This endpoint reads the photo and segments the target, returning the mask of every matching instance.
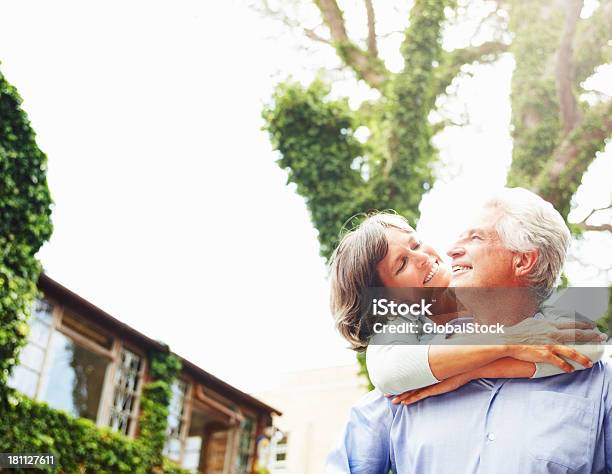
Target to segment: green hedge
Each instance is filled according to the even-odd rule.
[[[170,354],[154,354],[154,365],[165,367],[164,377],[145,385],[141,401],[142,413],[140,422],[141,434],[137,439],[131,439],[108,428],[99,428],[91,420],[73,417],[63,411],[50,408],[47,404],[32,400],[7,386],[0,386],[0,452],[26,452],[47,453],[55,455],[57,462],[56,470],[67,472],[108,473],[185,473],[189,472],[162,457],[170,398],[170,385],[180,367],[180,363],[176,357]]]

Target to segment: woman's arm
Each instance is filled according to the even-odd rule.
[[[431,385],[453,377],[480,369],[487,370],[486,374],[479,377],[503,378],[520,377],[543,377],[583,369],[592,365],[592,361],[599,360],[603,354],[603,345],[564,346],[560,345],[492,345],[487,346],[465,345],[372,345],[367,348],[366,360],[371,382],[384,393],[397,394]]]
[[[370,345],[367,350],[366,357],[368,372],[372,383],[384,393],[397,394],[434,384],[459,374],[468,372],[481,367],[499,359],[510,356],[511,348],[505,345],[490,345],[486,346],[470,345]],[[535,372],[535,365],[530,362],[531,374]]]
[[[429,347],[428,360],[432,373],[438,381],[444,380],[458,374],[467,372],[484,366],[494,361],[507,357],[511,357],[512,347],[507,345],[433,345]]]
[[[499,346],[431,346],[429,353],[429,363],[433,374],[439,380],[444,380],[453,376],[480,368],[487,370],[487,374],[479,377],[501,378],[526,377],[539,378],[592,367],[593,361],[598,361],[603,357],[604,345],[550,345],[510,344]],[[500,357],[496,357],[494,361],[504,361],[497,364],[491,365],[491,357],[496,356],[494,347],[497,347]],[[510,362],[515,360],[527,364],[515,364]],[[453,361],[453,357],[461,359]],[[507,375],[516,373],[519,375]],[[479,352],[478,348],[484,349]]]
[[[414,403],[429,397],[439,395],[453,391],[473,380],[480,378],[535,378],[556,375],[564,372],[557,367],[546,363],[535,365],[543,367],[534,373],[534,363],[512,358],[502,358],[476,369],[453,376],[439,383],[418,389],[405,392],[393,398],[392,403],[397,404],[401,403],[407,405]],[[578,349],[591,357],[593,361],[599,360],[603,357],[604,345],[582,345],[580,346],[567,346],[571,350]],[[586,368],[570,360],[572,370],[581,370]]]
[[[444,380],[436,384],[405,392],[391,399],[393,404],[402,404],[407,405],[412,404],[429,397],[440,395],[453,391],[459,388],[472,380],[480,378],[530,378],[534,372],[534,363],[523,361],[510,358],[501,358],[482,367],[458,374]]]

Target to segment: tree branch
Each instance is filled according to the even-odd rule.
[[[335,42],[342,43],[348,42],[350,41],[347,34],[344,21],[343,14],[335,0],[314,0],[319,9],[325,22],[329,28],[332,38]]]
[[[381,59],[369,52],[363,50],[353,43],[348,36],[346,29],[342,12],[338,6],[336,0],[314,0],[321,13],[323,20],[329,29],[332,41],[339,55],[346,65],[353,69],[359,78],[363,80],[372,87],[378,89],[382,89],[387,79],[389,74]]]
[[[602,0],[599,7],[595,10],[591,17],[585,20],[580,20],[577,27],[575,43],[575,84],[578,85],[594,73],[595,68],[612,60],[612,45],[608,42],[612,36],[612,1],[608,0]]]
[[[489,41],[477,46],[473,46],[465,48],[457,49],[447,53],[445,59],[438,69],[438,83],[435,89],[438,95],[443,93],[460,71],[463,65],[477,62],[483,64],[491,63],[497,60],[501,54],[508,51],[510,45],[497,41]]]
[[[378,56],[377,41],[376,35],[375,18],[375,13],[372,0],[365,0],[367,14],[368,34],[367,47],[370,54],[374,56]]]
[[[321,36],[317,33],[316,33],[315,29],[307,28],[303,28],[303,31],[306,36],[310,39],[314,41],[319,42],[330,45],[332,44],[330,40]]]
[[[586,217],[581,221],[573,225],[583,230],[588,231],[607,231],[612,232],[612,224],[588,224],[588,220],[597,212],[604,211],[612,208],[612,203],[610,205],[598,208],[592,209]]]
[[[597,212],[607,210],[612,208],[612,204],[609,205],[604,207],[603,207],[592,209],[589,213],[579,224],[586,224],[588,220],[591,216]]]
[[[612,232],[612,225],[610,224],[593,225],[589,224],[582,223],[578,224],[575,224],[581,229],[587,231],[605,231]]]
[[[580,115],[573,89],[573,46],[576,27],[583,4],[583,0],[567,0],[564,4],[566,8],[564,29],[561,36],[560,46],[557,52],[556,69],[556,86],[560,109],[561,123],[564,135],[568,134],[580,120]]]
[[[317,33],[315,28],[302,27],[298,21],[290,17],[285,13],[279,10],[276,10],[272,8],[267,0],[262,0],[260,8],[255,7],[254,10],[263,15],[275,18],[292,30],[301,30],[306,37],[314,41],[326,44],[331,45],[330,39],[324,37]]]
[[[569,204],[572,196],[580,184],[581,177],[595,157],[597,152],[603,150],[606,140],[612,133],[612,100],[593,107],[586,112],[581,122],[562,142],[557,148],[546,166],[542,170],[534,182],[533,190],[549,201],[565,216],[569,210]]]

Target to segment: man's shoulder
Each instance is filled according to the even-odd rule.
[[[383,394],[379,389],[374,389],[361,397],[352,407],[352,412],[358,412],[365,416],[393,416],[399,405],[392,404],[390,399]]]

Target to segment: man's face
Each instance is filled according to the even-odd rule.
[[[504,247],[494,227],[500,216],[499,210],[488,208],[480,212],[472,224],[459,238],[447,253],[452,259],[451,270],[452,268],[451,287],[481,287],[485,288],[504,287],[514,287],[518,285],[514,270],[513,258],[515,254],[511,251]]]

